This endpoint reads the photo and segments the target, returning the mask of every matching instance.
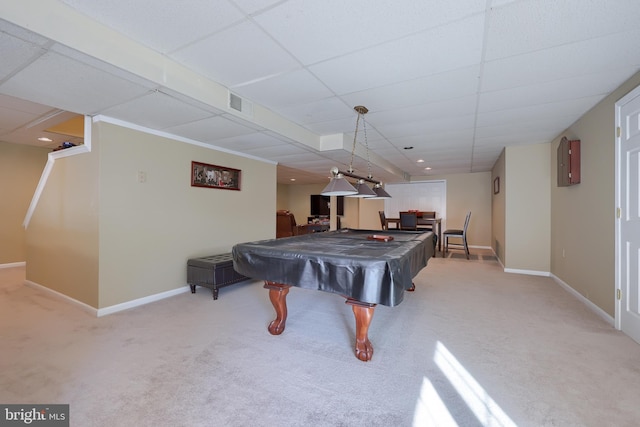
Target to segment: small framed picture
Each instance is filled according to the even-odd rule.
[[[232,190],[240,191],[241,177],[241,170],[210,164],[192,161],[191,168],[191,186]]]
[[[500,179],[501,178],[497,177],[493,180],[493,192],[494,194],[498,194],[500,191]]]

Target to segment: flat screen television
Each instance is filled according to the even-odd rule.
[[[310,215],[315,216],[330,215],[330,196],[314,195],[310,195]],[[344,216],[344,196],[337,196],[337,216]]]

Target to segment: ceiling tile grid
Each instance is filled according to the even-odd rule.
[[[308,129],[311,141],[326,135],[344,134],[345,142],[353,138],[357,105],[367,105],[367,141],[372,152],[395,167],[372,164],[371,169],[387,182],[405,179],[401,171],[414,175],[489,171],[505,145],[547,143],[640,69],[640,2],[636,0],[465,0],[450,2],[418,0],[350,0],[196,0],[185,2],[154,0],[96,2],[91,0],[51,0],[61,11],[78,12],[85,29],[99,23],[118,32],[133,42],[157,51],[165,63],[155,65],[169,73],[175,64],[196,72],[188,78],[214,81],[252,103],[260,118],[232,112],[227,105],[215,104],[225,92],[197,99],[165,86],[165,79],[177,76],[140,77],[136,71],[145,65],[129,55],[129,63],[119,62],[117,67],[91,55],[90,48],[81,52],[63,43],[69,29],[40,29],[37,23],[48,22],[47,7],[31,11],[18,0],[0,4],[0,29],[0,139],[21,144],[40,127],[26,128],[27,124],[59,109],[79,114],[97,114],[281,163],[283,182],[297,169],[307,182],[312,170],[322,183],[333,163],[343,167],[350,163],[350,148],[318,152],[297,128]],[[368,163],[361,153],[353,159],[354,167],[367,172]],[[77,35],[97,45],[105,43],[88,32]]]

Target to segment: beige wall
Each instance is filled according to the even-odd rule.
[[[491,247],[491,197],[492,189],[490,171],[479,173],[441,175],[424,177],[415,177],[414,181],[445,180],[447,188],[447,212],[449,217],[445,219],[449,227],[462,227],[467,212],[471,209],[472,215],[468,231],[469,245],[474,246]],[[384,210],[384,199],[372,200],[345,197],[345,215],[342,219],[342,227],[380,230],[378,211]],[[299,216],[304,221],[309,213],[309,194],[319,194],[325,185],[291,185],[278,185],[278,206],[282,209],[288,209],[294,213],[299,224]]]
[[[527,270],[548,274],[550,267],[550,170],[549,164],[550,152],[550,144],[537,144],[510,146],[505,149],[506,157],[504,186],[505,194],[505,250],[504,265],[506,269]]]
[[[640,72],[607,97],[553,141],[551,149],[551,272],[611,316],[615,316],[615,209],[615,102],[640,84]],[[557,147],[562,136],[581,140],[581,183],[570,187],[557,187],[556,182]]]
[[[293,213],[298,224],[304,224],[310,214],[310,201],[309,196],[313,194],[320,194],[327,184],[309,184],[305,185],[289,184],[279,184],[278,189],[277,204],[279,209],[287,209]],[[344,214],[340,219],[342,228],[380,229],[380,222],[378,214],[378,210],[384,210],[384,200],[365,200],[358,198],[344,197]]]
[[[0,265],[26,261],[26,233],[22,224],[31,201],[32,196],[39,180],[47,160],[49,149],[0,142]]]
[[[27,280],[34,282],[94,307],[98,307],[98,225],[99,215],[98,154],[94,144],[94,151],[73,156],[60,158],[56,160],[27,229],[27,263],[26,276]]]
[[[176,141],[105,123],[97,123],[92,131],[92,152],[57,160],[30,223],[27,234],[27,279],[97,308],[103,308],[186,286],[186,266],[188,258],[227,252],[238,242],[271,238],[275,236],[275,216],[264,214],[274,212],[276,202],[275,165]],[[189,186],[192,160],[242,169],[242,191],[201,188]],[[146,173],[146,183],[137,182],[139,171]]]
[[[472,212],[468,230],[468,242],[470,246],[491,247],[492,238],[491,229],[492,225],[491,220],[491,199],[492,189],[491,172],[480,172],[476,173],[432,175],[421,177],[414,177],[413,181],[446,180],[446,204],[447,218],[443,218],[443,228],[460,228],[464,225],[465,217],[468,211]]]
[[[308,184],[304,185],[288,184],[278,184],[278,209],[286,209],[293,213],[298,224],[305,224],[310,213],[310,195],[321,193],[326,184]],[[340,219],[342,228],[360,228],[360,216],[359,198],[344,197],[344,214]],[[380,220],[377,220],[378,225]]]
[[[491,246],[504,267],[505,259],[505,229],[506,199],[505,195],[510,184],[506,178],[506,169],[505,152],[504,148],[495,164],[492,171],[491,181],[493,187],[495,178],[499,179],[499,192],[492,195],[492,217],[491,221],[492,227],[492,241]]]
[[[275,237],[276,165],[180,142],[108,124],[102,123],[97,125],[100,144],[100,307],[105,307],[177,288],[186,284],[186,266],[189,258],[229,252],[235,243]],[[191,161],[220,165],[242,170],[241,191],[190,187]],[[146,172],[146,183],[138,183],[138,171]]]

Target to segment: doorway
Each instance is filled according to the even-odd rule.
[[[616,120],[616,196],[617,216],[615,233],[616,263],[616,301],[615,326],[636,341],[640,343],[640,190],[640,87],[638,87],[617,102],[615,106]]]

